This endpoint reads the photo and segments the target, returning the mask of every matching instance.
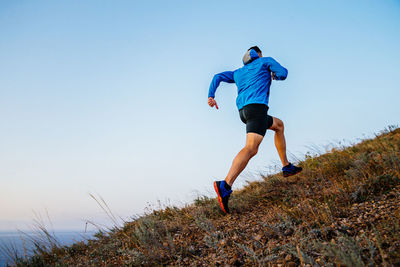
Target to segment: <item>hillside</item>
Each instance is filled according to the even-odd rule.
[[[39,246],[36,255],[29,259],[18,259],[18,266],[141,266],[146,265],[241,266],[296,266],[300,265],[313,266],[400,266],[400,129],[391,128],[371,139],[365,140],[353,146],[336,148],[322,155],[306,155],[305,160],[299,163],[305,171],[293,177],[283,178],[281,174],[270,175],[249,184],[241,190],[235,191],[230,202],[231,214],[225,216],[220,211],[216,199],[203,197],[181,209],[170,207],[154,212],[106,233],[98,233],[95,239],[65,247],[48,248]]]

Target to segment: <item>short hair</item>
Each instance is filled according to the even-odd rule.
[[[253,46],[249,48],[248,50],[249,52],[252,48],[253,49],[258,53],[262,53],[262,52],[258,46]]]

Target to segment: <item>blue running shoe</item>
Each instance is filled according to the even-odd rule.
[[[302,171],[302,168],[296,166],[291,163],[289,163],[289,164],[282,168],[284,178],[285,177],[286,177],[294,175]]]
[[[215,181],[214,184],[214,188],[218,196],[218,199],[220,206],[224,213],[229,213],[228,202],[229,199],[232,192],[229,185],[224,181]]]

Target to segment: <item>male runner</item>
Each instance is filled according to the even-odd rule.
[[[284,133],[284,124],[280,119],[271,116],[267,114],[271,80],[285,80],[287,76],[287,70],[271,57],[262,57],[262,51],[256,46],[252,46],[246,53],[243,58],[244,66],[234,71],[227,71],[215,75],[211,83],[208,96],[208,103],[211,108],[215,106],[218,110],[218,106],[215,100],[215,92],[221,81],[229,83],[236,83],[238,90],[238,94],[236,102],[242,122],[246,124],[246,130],[247,134],[245,147],[240,151],[234,159],[231,167],[224,181],[215,181],[214,186],[221,208],[225,213],[229,213],[228,202],[230,196],[232,192],[231,188],[235,180],[246,166],[251,158],[257,154],[258,148],[263,139],[267,129],[275,131],[275,135],[274,139],[276,148],[283,166],[283,176],[286,177],[299,173],[303,169],[288,162],[286,154],[286,145]]]

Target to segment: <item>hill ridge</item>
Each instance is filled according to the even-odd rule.
[[[400,129],[390,128],[377,136],[350,147],[334,148],[324,154],[315,156],[307,155],[300,164],[305,171],[293,177],[284,178],[279,174],[269,175],[250,183],[242,189],[234,192],[230,201],[231,215],[222,216],[215,198],[201,197],[183,208],[170,207],[152,212],[107,233],[99,232],[94,240],[90,240],[86,243],[80,242],[68,247],[38,247],[35,255],[28,259],[16,259],[19,266],[152,266],[156,265],[181,266],[217,265],[232,266],[361,266],[374,265],[400,266]]]

